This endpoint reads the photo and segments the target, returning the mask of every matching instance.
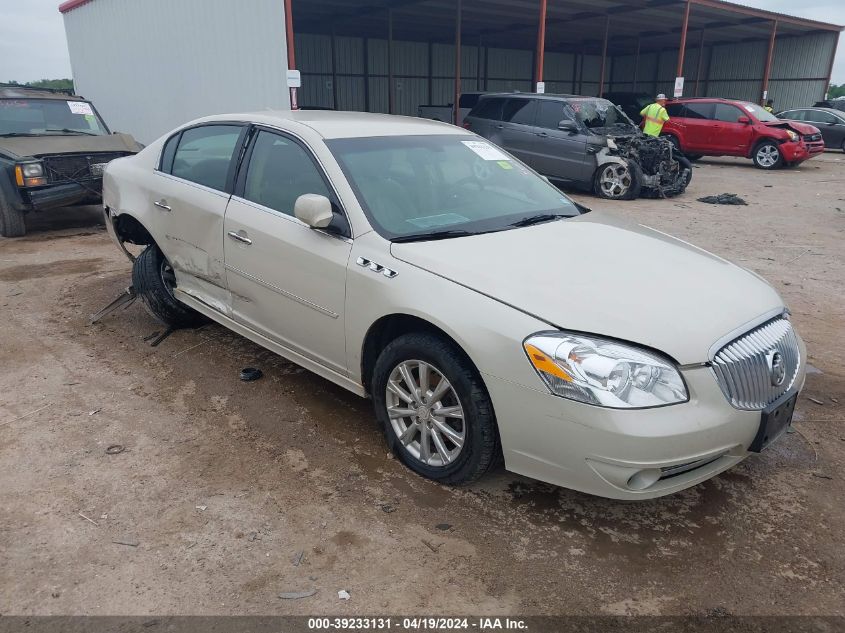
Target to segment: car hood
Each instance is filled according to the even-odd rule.
[[[571,219],[501,232],[429,242],[391,244],[393,257],[455,282],[532,315],[558,328],[614,337],[660,350],[682,364],[708,362],[710,348],[720,339],[784,305],[776,290],[755,274],[696,247],[652,229],[597,212]]]
[[[17,158],[34,157],[56,154],[105,152],[137,152],[142,148],[131,135],[117,133],[103,136],[74,135],[27,136],[23,137],[0,137],[0,151]]]
[[[769,127],[788,129],[792,129],[796,132],[803,135],[811,135],[820,133],[819,129],[809,124],[802,122],[790,120],[785,120],[777,122],[768,122],[763,124]]]

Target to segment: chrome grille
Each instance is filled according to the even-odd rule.
[[[804,136],[804,140],[807,142],[817,142],[822,140],[822,137],[820,133],[816,134],[812,134],[806,135]]]
[[[798,340],[790,322],[783,318],[776,318],[741,336],[721,349],[711,363],[719,385],[726,397],[735,408],[746,410],[761,410],[774,402],[792,387],[796,379],[801,362]],[[772,359],[775,353],[779,354],[785,369],[784,379],[779,386],[773,383]]]

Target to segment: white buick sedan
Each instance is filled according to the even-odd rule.
[[[580,207],[511,155],[459,127],[419,119],[356,113],[301,111],[215,116],[195,121],[154,142],[136,155],[110,162],[105,175],[104,200],[108,231],[134,262],[132,283],[151,314],[169,325],[187,325],[203,315],[361,396],[370,397],[391,449],[414,472],[447,484],[460,484],[479,478],[501,459],[509,471],[612,499],[643,499],[668,494],[701,482],[764,449],[787,429],[804,376],[805,349],[777,292],[757,275],[658,231]],[[147,246],[136,259],[124,245]]]

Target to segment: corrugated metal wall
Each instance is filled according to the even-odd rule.
[[[335,43],[337,103],[334,102],[330,36],[301,33],[296,36],[297,63],[303,74],[302,103],[308,105],[383,112],[388,111],[387,80],[387,40],[338,37]],[[693,32],[685,56],[685,96],[717,96],[754,101],[762,100],[762,79],[768,47],[766,41],[701,47]],[[415,115],[420,104],[446,105],[454,100],[454,46],[394,40],[393,66],[396,114]],[[838,36],[834,32],[799,37],[785,37],[777,40],[769,91],[777,106],[783,109],[811,104],[824,96],[828,66]],[[479,47],[471,44],[462,46],[462,90],[532,91],[534,51],[489,47]],[[677,49],[641,54],[638,61],[634,54],[610,56],[607,61],[605,91],[638,91],[650,94],[673,93],[677,59]],[[601,65],[600,55],[547,52],[545,63],[546,91],[550,93],[573,93],[594,96],[598,94]],[[369,95],[361,95],[365,75],[369,75]],[[369,65],[365,67],[364,47]]]
[[[65,13],[64,19],[75,85],[78,92],[93,101],[112,129],[131,133],[145,144],[184,122],[208,114],[290,107],[285,77],[287,62],[283,4],[277,0],[250,0],[250,11],[230,0],[95,0]]]

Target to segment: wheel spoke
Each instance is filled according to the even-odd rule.
[[[413,397],[402,389],[396,381],[390,380],[388,383],[387,389],[392,393],[408,404],[414,404],[415,401]]]
[[[447,407],[432,409],[432,415],[440,417],[449,417],[454,418],[463,419],[463,412],[461,406],[451,406]]]
[[[399,440],[404,446],[408,446],[413,439],[416,433],[419,428],[418,424],[415,423],[408,426],[399,438]]]
[[[431,456],[429,443],[429,430],[425,424],[419,425],[420,437],[420,460],[428,466]]]
[[[404,363],[399,366],[399,370],[406,385],[408,387],[414,402],[420,402],[420,397],[419,388],[415,381],[407,363]]]
[[[438,384],[433,391],[429,399],[429,404],[433,404],[439,402],[446,393],[450,388],[451,386],[444,376],[441,375],[440,380]]]
[[[429,366],[427,363],[420,361],[418,367],[419,379],[420,399],[425,401],[429,386]]]
[[[431,428],[430,432],[437,452],[441,457],[443,464],[446,464],[452,461],[450,453],[447,449],[440,434],[436,428]]]
[[[463,446],[464,438],[463,433],[459,433],[447,425],[436,418],[433,418],[433,423],[437,431],[445,435],[455,444],[457,448],[461,448]]]
[[[408,417],[412,417],[416,415],[416,409],[412,409],[396,407],[388,407],[389,418],[394,419]]]

